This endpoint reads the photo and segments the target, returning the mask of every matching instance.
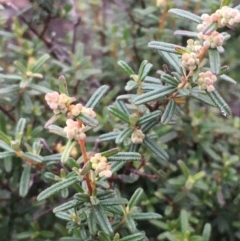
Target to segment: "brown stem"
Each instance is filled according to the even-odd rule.
[[[87,163],[89,158],[86,151],[85,145],[85,141],[81,139],[79,139],[78,142],[80,146],[84,161],[84,165],[85,164]],[[90,176],[89,178],[89,173],[86,173],[85,177],[88,189],[89,191],[89,193],[92,197],[93,189],[91,183]]]
[[[0,110],[6,115],[8,116],[11,121],[16,122],[16,120],[15,116],[10,113],[9,111],[4,108],[5,107],[0,106]]]

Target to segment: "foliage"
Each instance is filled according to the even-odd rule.
[[[15,12],[15,17],[2,19],[1,43],[0,106],[0,186],[0,230],[2,240],[79,240],[122,241],[159,240],[180,241],[239,240],[239,192],[238,188],[240,123],[238,117],[230,114],[237,114],[231,102],[238,102],[239,92],[235,79],[239,61],[235,51],[240,19],[236,17],[230,23],[231,1],[213,2],[205,1],[203,5],[173,1],[144,1],[112,2],[103,0],[81,3],[49,1],[33,1],[24,9],[20,10],[12,4],[2,7]],[[53,33],[51,27],[56,21],[68,30],[69,34],[64,36],[62,32]],[[222,15],[210,15],[219,9],[223,11]],[[238,6],[233,10],[240,15]],[[210,13],[201,18],[202,13]],[[230,73],[228,64],[233,67]],[[160,71],[159,64],[164,66]]]

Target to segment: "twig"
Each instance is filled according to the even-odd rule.
[[[0,110],[5,114],[8,116],[11,121],[16,122],[16,119],[14,115],[9,112],[9,111],[4,108],[5,107],[0,106]]]
[[[140,170],[133,169],[131,168],[130,170],[131,172],[143,177],[145,177],[151,179],[157,179],[158,177],[159,176],[144,173],[139,171]]]

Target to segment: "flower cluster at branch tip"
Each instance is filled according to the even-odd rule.
[[[72,118],[77,116],[79,116],[80,113],[86,114],[94,118],[96,117],[96,113],[94,112],[92,108],[87,108],[82,105],[82,104],[79,103],[75,105],[70,105],[69,110],[71,111],[68,114],[68,118]]]
[[[66,124],[68,125],[64,128],[64,132],[66,133],[68,139],[73,140],[71,139],[77,140],[82,139],[83,141],[86,137],[85,133],[84,133],[86,130],[85,126],[83,124],[80,126],[78,121],[75,121],[71,119],[67,119]]]
[[[161,8],[166,8],[168,4],[168,0],[156,0],[156,5]]]
[[[189,53],[184,53],[182,56],[182,64],[185,68],[189,70],[193,70],[196,69],[200,61],[197,54],[195,52],[191,52]]]
[[[136,144],[140,144],[142,143],[144,138],[145,138],[145,134],[141,131],[143,130],[137,129],[135,129],[131,136],[131,138],[132,142]]]
[[[197,54],[200,54],[202,50],[203,47],[202,46],[200,42],[201,41],[195,41],[192,39],[188,39],[186,48],[191,52],[193,52]]]
[[[210,34],[211,35],[206,35],[201,32],[198,34],[198,38],[202,40],[204,40],[203,45],[208,48],[215,48],[219,46],[222,46],[224,41],[224,36],[218,32],[216,31],[215,31]]]
[[[59,93],[55,91],[56,92],[48,93],[45,95],[45,99],[50,108],[53,110],[54,114],[66,113],[68,110],[67,106],[76,100],[74,97],[70,97],[65,94],[61,93],[60,95]]]
[[[217,80],[217,76],[212,73],[211,71],[206,71],[208,72],[203,72],[199,73],[199,79],[198,77],[197,82],[199,85],[200,89],[204,90],[208,90],[206,91],[211,92],[215,90],[214,85],[213,87],[214,82],[218,81]]]
[[[106,157],[101,155],[100,153],[96,153],[93,157],[91,157],[90,161],[92,164],[92,168],[96,173],[99,177],[110,177],[112,176],[111,167],[107,162],[107,158]]]

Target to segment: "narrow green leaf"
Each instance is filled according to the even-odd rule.
[[[69,93],[68,95],[68,89],[67,82],[64,76],[62,75],[58,78],[59,88],[59,92],[63,94],[66,94],[68,97]]]
[[[139,70],[138,77],[139,75],[139,80],[142,81],[143,81],[150,71],[153,65],[146,60],[144,60],[141,64]]]
[[[58,240],[60,241],[84,241],[82,239],[74,237],[63,237]]]
[[[21,62],[16,60],[15,62],[14,60],[14,64],[22,74],[26,74],[27,70],[27,69]]]
[[[182,235],[185,235],[186,232],[189,231],[189,227],[188,220],[187,212],[185,210],[181,210],[180,217],[181,229]]]
[[[231,110],[227,103],[225,101],[216,90],[215,90],[211,92],[207,92],[210,97],[215,105],[221,112],[224,116],[232,115],[231,114]]]
[[[90,108],[95,108],[95,107],[103,97],[105,95],[109,88],[110,87],[106,85],[102,85],[104,86],[99,87],[94,93],[88,101],[85,106],[85,107]]]
[[[211,106],[214,106],[215,108],[215,105],[211,98],[210,97],[206,92],[200,93],[193,91],[191,91],[190,94],[192,96],[198,100],[202,102]]]
[[[235,80],[228,76],[224,74],[223,74],[219,76],[219,78],[225,81],[235,84],[237,84],[237,82]]]
[[[61,161],[62,163],[66,163],[70,156],[71,151],[75,145],[76,143],[76,142],[72,140],[68,140],[67,144],[66,144],[63,152],[61,157]]]
[[[127,229],[132,233],[134,233],[136,230],[136,224],[134,220],[131,216],[127,216],[126,218],[125,216],[125,224]]]
[[[180,160],[179,159],[178,164],[181,169],[183,174],[186,179],[189,177],[190,173],[188,168],[184,162]]]
[[[122,61],[118,61],[118,65],[120,65],[126,73],[130,76],[131,75],[135,75],[134,71],[132,69],[126,62]]]
[[[178,57],[177,54],[173,53],[166,52],[164,51],[160,51],[160,52],[164,58],[177,72],[177,73],[181,74],[182,73],[181,66],[181,62]]]
[[[54,154],[46,156],[43,157],[43,161],[47,161],[45,162],[50,161],[59,161],[61,159],[61,155],[63,154],[57,153],[59,154]]]
[[[148,43],[148,47],[162,51],[169,52],[177,54],[179,54],[176,50],[175,48],[177,47],[180,48],[178,47],[183,48],[180,46],[168,43],[156,41],[152,41]]]
[[[186,18],[190,20],[199,24],[202,23],[202,19],[199,16],[187,11],[180,9],[173,8],[169,10],[169,13],[172,13],[181,17]]]
[[[99,153],[103,156],[108,157],[115,155],[119,152],[119,148],[113,148],[108,150],[104,152]]]
[[[101,231],[99,232],[98,233],[98,234],[100,241],[111,241],[110,237],[108,236],[110,235],[105,234],[105,233]]]
[[[32,68],[32,72],[35,73],[39,70],[42,66],[50,57],[50,55],[48,54],[44,54],[43,56],[39,58],[33,66]]]
[[[120,119],[127,123],[129,123],[129,116],[120,110],[113,106],[109,106],[108,109],[110,112],[111,113]]]
[[[109,162],[110,161],[137,161],[141,160],[141,155],[139,153],[135,152],[120,152],[115,155],[110,157],[108,157]]]
[[[159,219],[163,217],[160,214],[147,212],[148,213],[132,213],[131,216],[134,220],[148,220]]]
[[[58,212],[54,215],[57,217],[63,220],[70,221],[71,219],[70,215],[68,213],[64,212]]]
[[[134,233],[136,234],[129,235],[124,237],[118,240],[121,241],[140,241],[144,240],[144,236],[143,233]]]
[[[15,152],[9,145],[4,142],[5,141],[0,140],[0,148],[1,148],[7,151],[11,152]]]
[[[77,206],[78,205],[80,204],[75,200],[70,200],[72,201],[69,201],[58,206],[53,209],[53,213],[56,213],[62,211],[68,210]]]
[[[0,78],[4,79],[13,80],[22,80],[22,77],[19,75],[4,74],[0,74]]]
[[[106,190],[102,191],[98,191],[97,196],[97,198],[101,200],[101,199],[105,200],[103,199],[111,198],[115,195],[113,191],[114,190]]]
[[[166,124],[171,121],[172,118],[175,112],[176,105],[174,100],[170,100],[167,105],[164,111],[164,112],[161,117],[161,123]]]
[[[126,83],[125,88],[126,91],[131,91],[133,89],[137,88],[137,82],[134,81],[134,80],[130,80]]]
[[[119,134],[119,132],[108,132],[110,133],[103,134],[99,136],[99,141],[102,141],[100,142],[104,141],[115,140]]]
[[[2,131],[0,131],[0,140],[1,140],[7,144],[10,145],[11,143],[11,138],[8,136]]]
[[[90,201],[90,196],[88,194],[82,193],[76,193],[74,196],[75,199],[81,202],[84,202],[89,203]]]
[[[159,147],[157,146],[155,142],[148,137],[145,137],[143,143],[157,155],[163,162],[162,164],[166,164],[167,160],[168,162],[169,157],[167,153]]]
[[[47,88],[48,87],[43,86],[39,84],[36,84],[30,83],[28,86],[34,90],[47,94],[47,93],[52,92],[52,90]]]
[[[153,101],[155,101],[164,97],[166,97],[176,91],[176,88],[174,88],[171,86],[166,86],[159,90],[158,89],[154,91],[150,91],[137,97],[133,99],[134,104],[138,105]]]
[[[209,49],[208,52],[209,53],[209,57],[210,67],[213,73],[215,74],[219,74],[220,70],[221,63],[220,56],[220,55],[217,49]]]
[[[129,116],[130,114],[128,109],[126,105],[123,101],[119,100],[116,100],[116,105],[118,108],[119,109],[127,115]]]
[[[15,155],[17,154],[13,151],[6,151],[4,152],[0,152],[0,159],[4,159]]]
[[[129,199],[129,203],[128,205],[130,211],[135,205],[136,207],[136,205],[140,200],[143,193],[143,189],[142,188],[138,188],[133,194],[130,200]]]
[[[113,164],[111,164],[111,169],[112,173],[116,173],[117,172],[126,165],[125,162],[113,162]]]
[[[232,0],[222,0],[220,8],[221,8],[225,6],[229,6],[231,4]]]
[[[201,241],[209,241],[210,240],[211,232],[211,225],[207,223],[208,224],[205,224],[203,232],[202,237],[203,240]]]
[[[19,86],[17,85],[12,85],[10,86],[9,86],[5,88],[1,88],[0,90],[0,94],[2,94],[3,95],[8,94],[12,92],[19,91]]]
[[[162,74],[161,77],[162,80],[166,83],[173,86],[177,87],[179,85],[179,81],[174,77],[170,75],[166,74]]]
[[[134,129],[131,127],[127,127],[127,128],[120,132],[117,137],[115,141],[116,144],[120,144],[121,143],[125,140],[133,133]]]
[[[91,235],[95,235],[97,232],[97,223],[95,214],[92,210],[89,214],[88,218],[87,219],[87,220],[89,231]]]
[[[155,111],[154,111],[139,118],[138,123],[137,121],[137,125],[142,125],[146,123],[150,122],[154,120],[158,120],[157,119],[160,115],[162,112],[159,110]]]
[[[42,163],[43,159],[43,157],[39,155],[29,152],[24,152],[26,153],[22,153],[22,156],[27,159],[29,159],[34,162],[38,163]]]
[[[143,82],[142,86],[141,84],[141,89],[145,92],[153,90],[159,89],[160,92],[163,87],[161,83],[159,81],[159,84],[145,83]]]
[[[8,157],[4,158],[4,167],[6,171],[6,172],[10,173],[12,170],[13,165],[13,161],[11,157]]]
[[[23,132],[26,124],[26,119],[22,118],[21,117],[17,123],[16,129],[15,132],[15,137],[16,139],[18,134]]]
[[[101,200],[100,203],[101,205],[106,206],[119,205],[123,205],[128,204],[128,200],[124,198],[107,198],[109,199]]]
[[[145,80],[144,78],[144,84],[145,82],[153,84],[162,85],[162,84],[159,78],[149,77],[151,76],[146,76]]]
[[[26,165],[24,168],[23,172],[22,173],[20,181],[19,194],[21,197],[25,197],[27,194],[29,189],[30,183],[31,167],[30,165]]]
[[[37,198],[38,201],[40,201],[45,199],[49,197],[55,193],[67,187],[68,187],[77,182],[77,177],[73,176],[75,177],[70,177],[59,182],[54,184],[40,193]]]
[[[113,231],[110,223],[106,215],[102,206],[98,204],[99,205],[93,205],[93,210],[97,220],[98,224],[102,230],[102,231],[108,235],[112,235],[113,233]]]
[[[96,127],[98,125],[98,121],[94,118],[84,113],[80,113],[80,114],[77,118],[81,121],[86,125],[92,127]]]

